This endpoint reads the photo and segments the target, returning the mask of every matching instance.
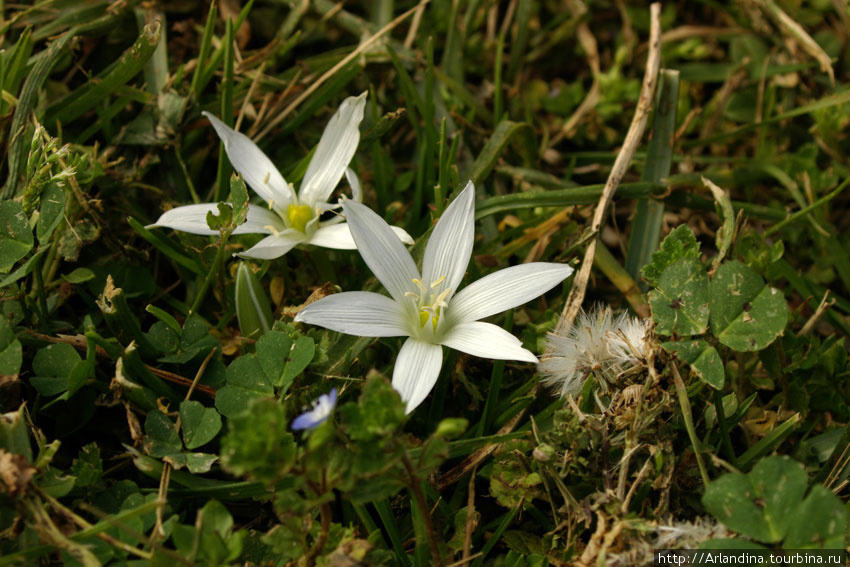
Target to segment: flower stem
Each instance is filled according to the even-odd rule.
[[[316,559],[323,549],[327,541],[330,527],[331,512],[329,504],[326,502],[321,505],[320,511],[321,523],[321,531],[313,546],[308,552],[305,558],[306,567],[314,567]]]
[[[416,475],[414,468],[407,454],[403,452],[402,461],[404,466],[409,477],[409,489],[422,516],[423,524],[425,530],[434,567],[443,567],[443,563],[434,531],[429,510],[423,493],[420,485],[420,481]]]
[[[199,307],[211,284],[217,275],[222,264],[228,235],[222,234],[218,250],[214,259],[212,267],[206,276],[192,303],[189,314],[195,313]]]

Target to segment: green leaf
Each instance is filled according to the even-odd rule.
[[[145,421],[145,429],[146,435],[143,446],[149,455],[156,458],[161,458],[176,468],[186,467],[192,473],[201,473],[208,472],[218,456],[209,454],[184,452],[175,424],[164,414],[159,409],[149,412]]]
[[[56,101],[47,108],[44,124],[68,123],[79,117],[89,110],[97,106],[100,102],[114,93],[116,89],[125,84],[140,72],[153,54],[158,44],[162,26],[158,20],[146,26],[133,45],[95,78],[87,82],[81,87],[73,90],[67,95]]]
[[[86,268],[77,268],[70,273],[66,275],[60,276],[66,281],[73,284],[78,284],[86,282],[91,280],[95,278],[95,274],[90,269]]]
[[[147,312],[153,315],[162,323],[172,330],[177,338],[182,335],[183,331],[177,320],[169,313],[149,303],[145,308]]]
[[[700,254],[700,247],[692,230],[686,225],[681,225],[669,233],[657,251],[652,254],[652,261],[641,269],[641,276],[652,286],[656,288],[659,284],[661,276],[665,269],[680,260],[686,258],[699,260]]]
[[[279,331],[269,331],[258,340],[256,346],[256,356],[259,363],[271,383],[280,389],[282,395],[286,392],[296,376],[302,372],[312,361],[315,353],[315,344],[312,338],[303,336],[296,339],[294,343],[288,335]]]
[[[647,151],[646,163],[641,180],[659,183],[670,176],[673,153],[678,105],[679,83],[679,71],[662,68],[659,74],[655,105],[655,113],[652,126],[653,132]],[[637,281],[641,268],[650,262],[652,253],[657,250],[663,225],[664,205],[663,201],[643,198],[636,201],[631,227],[624,269]]]
[[[299,375],[311,362],[315,353],[315,343],[311,337],[299,337],[295,342],[290,351],[287,358],[287,362],[279,385],[282,393],[288,389],[295,377]]]
[[[8,153],[8,170],[7,181],[0,196],[4,198],[10,198],[17,194],[17,186],[23,179],[22,171],[26,169],[26,156],[32,140],[33,129],[28,127],[27,123],[36,104],[43,93],[41,87],[54,66],[66,55],[65,48],[82,29],[78,27],[73,27],[51,42],[49,46],[40,54],[35,63],[29,71],[16,105],[9,131],[15,133],[9,146]],[[43,123],[54,124],[56,123],[42,120]]]
[[[6,200],[0,202],[0,272],[6,273],[17,261],[26,256],[33,246],[33,235],[26,216],[21,205],[14,201]]]
[[[689,336],[705,332],[709,319],[709,281],[704,267],[700,261],[692,257],[679,257],[666,267],[657,281],[657,289],[649,292],[649,301],[658,334],[665,335]],[[653,263],[649,266],[656,266],[655,254],[653,257]]]
[[[699,378],[709,385],[716,389],[722,389],[725,382],[724,366],[716,349],[704,340],[681,341],[672,341],[663,343],[662,347],[670,353],[675,353],[679,359],[689,364]]]
[[[784,295],[778,290],[768,286],[755,270],[737,261],[729,261],[719,267],[710,285],[711,311],[711,325],[713,334],[725,345],[739,351],[756,351],[765,348],[783,332],[787,323],[788,311]]]
[[[287,334],[280,331],[269,331],[258,340],[255,347],[257,360],[262,368],[270,383],[278,387],[282,384],[287,356],[291,349],[292,345],[292,340]]]
[[[506,442],[495,455],[493,469],[489,476],[490,482],[490,493],[502,506],[509,508],[528,507],[533,499],[542,496],[542,478],[539,473],[528,470],[520,460],[516,458],[514,451],[527,452],[531,447],[531,443],[525,439]]]
[[[92,442],[82,447],[78,455],[71,467],[71,472],[75,478],[75,487],[90,487],[95,485],[100,479],[103,473],[103,464],[100,454],[100,450],[97,443]]]
[[[13,330],[5,318],[0,316],[0,375],[17,375],[20,370],[22,362],[22,346],[20,342],[16,337]]]
[[[467,176],[463,177],[463,181],[456,191],[460,191],[468,179],[477,185],[481,184],[490,172],[508,145],[515,136],[519,137],[516,147],[526,159],[530,159],[537,145],[535,138],[535,130],[527,123],[523,122],[517,123],[506,119],[499,122],[490,137],[472,165]]]
[[[232,220],[234,227],[237,227],[245,222],[248,212],[248,205],[249,197],[245,183],[241,176],[233,175],[230,181],[230,200],[233,210],[233,216]]]
[[[52,396],[66,391],[69,386],[69,379],[77,366],[82,360],[75,348],[65,343],[56,343],[43,348],[37,352],[33,360],[32,368],[35,375],[30,380],[33,387],[43,396]]]
[[[811,489],[808,496],[792,516],[787,536],[782,545],[787,549],[803,549],[807,548],[838,549],[845,547],[845,541],[844,537],[846,522],[846,516],[844,507],[836,495],[821,485],[816,484]]]
[[[173,536],[174,543],[181,556],[186,558],[197,559],[198,565],[211,566],[228,565],[242,553],[243,543],[245,532],[239,531],[233,532],[233,520],[226,508],[219,501],[213,500],[206,503],[202,509],[198,511],[194,526],[180,525],[176,526]]]
[[[24,416],[25,405],[21,405],[17,411],[4,414],[0,414],[0,448],[10,453],[18,454],[24,456],[28,462],[33,463],[33,456],[26,419]]]
[[[62,219],[66,202],[66,192],[54,182],[50,182],[41,197],[41,206],[37,225],[36,226],[36,235],[40,243],[46,242]]]
[[[226,385],[216,391],[215,406],[221,414],[228,417],[234,417],[247,408],[251,400],[273,396],[274,388],[262,368],[256,357],[252,355],[243,355],[232,362],[227,368]]]
[[[806,491],[807,480],[805,472],[800,464],[785,456],[773,456],[762,459],[748,475],[737,473],[725,475],[709,484],[703,497],[703,503],[708,511],[730,529],[761,542],[776,543],[784,538]]]
[[[234,475],[247,475],[251,478],[266,483],[273,483],[285,476],[288,470],[294,463],[296,452],[296,445],[292,435],[288,430],[289,423],[284,408],[273,399],[258,399],[251,403],[248,410],[231,419],[228,433],[222,438],[222,466]]]
[[[356,440],[369,440],[392,435],[405,419],[405,406],[399,395],[385,379],[376,376],[365,383],[358,403],[347,403],[338,409],[346,424],[349,435]]]
[[[216,214],[211,210],[207,212],[206,219],[207,225],[211,230],[218,231],[226,231],[230,229],[233,216],[233,211],[232,207],[229,203],[221,202],[217,203],[218,214]]]
[[[712,260],[712,268],[716,269],[717,267],[729,251],[735,231],[735,224],[736,218],[729,195],[719,187],[703,176],[702,181],[710,190],[721,212],[722,224],[716,235],[716,242],[718,253]]]
[[[204,453],[176,452],[164,456],[163,459],[170,463],[173,467],[178,468],[186,467],[191,473],[196,474],[209,472],[212,466],[219,457],[216,455]]]
[[[181,402],[179,409],[183,439],[186,448],[191,450],[201,446],[212,440],[220,432],[222,424],[220,414],[213,408],[208,408],[199,402],[190,400]]]
[[[145,422],[145,430],[146,434],[145,443],[146,452],[153,457],[159,458],[180,452],[183,446],[179,438],[175,424],[163,413],[158,410],[153,410],[148,413]]]
[[[41,247],[14,271],[0,281],[0,288],[5,287],[28,275],[37,264],[38,259],[50,249],[49,247]]]

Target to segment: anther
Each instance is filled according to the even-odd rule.
[[[412,281],[420,290],[423,293],[427,291],[425,287],[422,282],[418,279],[413,277]]]
[[[447,307],[447,302],[446,304],[445,299],[449,294],[451,290],[449,289],[445,289],[439,294],[433,304],[434,305],[443,307]]]
[[[266,184],[267,184],[270,178],[270,172],[266,172],[266,174],[263,180],[263,183]]]
[[[436,287],[441,284],[445,280],[447,276],[443,275],[429,285],[432,289]]]
[[[266,225],[262,228],[265,228],[269,230],[275,237],[279,236],[279,232],[276,228],[271,225]]]

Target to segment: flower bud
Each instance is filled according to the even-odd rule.
[[[273,320],[273,316],[267,296],[259,281],[247,263],[241,261],[237,269],[235,296],[236,311],[241,334],[246,337],[258,337],[270,330]]]

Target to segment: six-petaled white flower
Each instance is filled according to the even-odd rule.
[[[352,249],[356,247],[349,228],[338,215],[326,221],[320,220],[322,213],[339,206],[327,202],[343,175],[347,178],[355,201],[361,201],[360,183],[355,174],[348,166],[357,148],[360,138],[359,125],[363,117],[366,93],[359,96],[345,99],[326,127],[304,176],[299,193],[288,183],[266,155],[247,136],[230,128],[208,112],[203,113],[210,121],[224,144],[225,150],[235,170],[241,174],[247,184],[267,203],[267,207],[249,205],[246,221],[235,230],[233,234],[264,233],[270,235],[240,255],[248,258],[272,259],[283,255],[300,243],[338,249]],[[164,213],[153,226],[160,226],[200,235],[213,235],[219,232],[210,229],[206,220],[208,212],[218,213],[216,203],[205,203],[174,208]],[[392,227],[397,237],[412,245],[412,238],[400,227]]]
[[[318,325],[343,333],[372,337],[407,336],[394,367],[392,382],[406,404],[408,414],[421,403],[436,383],[442,363],[442,345],[481,357],[537,363],[537,359],[516,337],[499,327],[479,320],[522,304],[548,291],[570,275],[573,269],[566,265],[551,263],[530,263],[507,268],[488,275],[457,292],[471,256],[474,236],[474,188],[471,181],[437,222],[426,248],[421,273],[400,240],[383,219],[362,204],[350,201],[343,201],[344,213],[359,252],[376,277],[383,283],[391,297],[360,291],[338,293],[312,303],[301,310],[294,320]]]

